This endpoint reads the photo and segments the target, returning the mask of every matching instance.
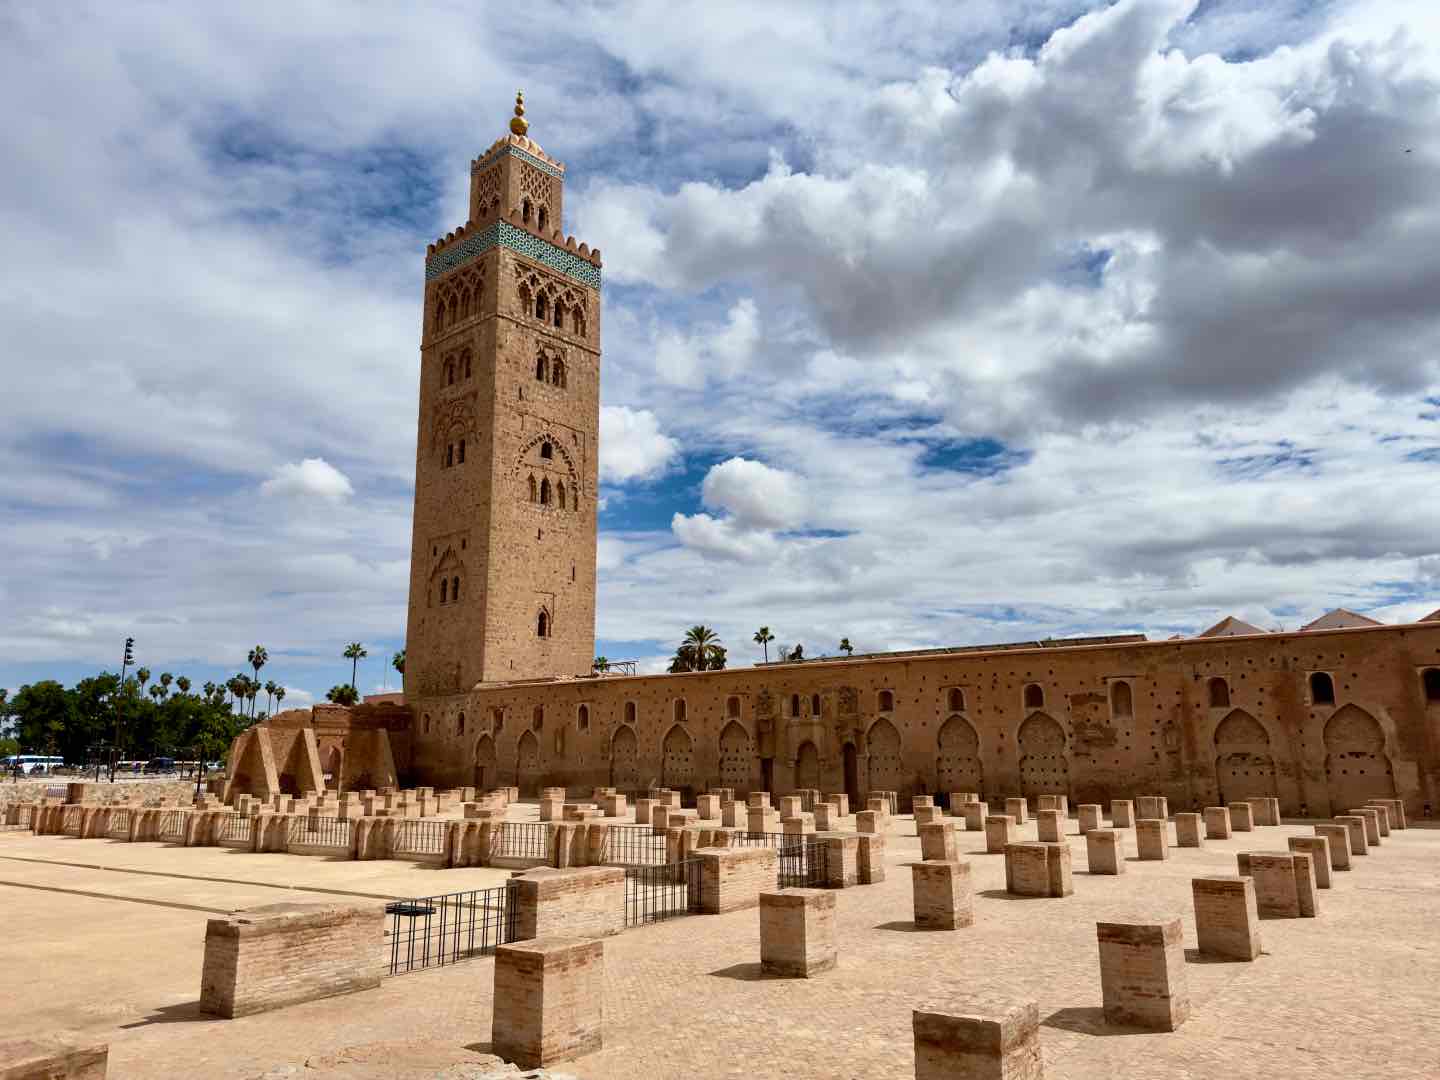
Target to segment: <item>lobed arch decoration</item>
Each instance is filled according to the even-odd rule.
[[[942,726],[937,736],[936,791],[946,794],[959,791],[983,792],[983,770],[979,754],[978,735],[974,727],[962,716],[952,714]]]
[[[881,718],[872,725],[867,734],[869,790],[874,791],[899,791],[908,786],[908,780],[904,773],[900,734],[893,724],[887,719]]]
[[[1276,771],[1268,732],[1257,719],[1242,709],[1235,709],[1226,716],[1217,727],[1214,737],[1217,785],[1222,804],[1243,800],[1250,796],[1277,796]]]
[[[427,606],[448,606],[459,602],[461,598],[461,582],[466,576],[465,565],[453,546],[447,546],[435,561],[429,577],[427,592]]]
[[[488,789],[498,785],[497,756],[494,739],[488,734],[483,734],[476,742],[474,752],[474,787]]]
[[[1046,794],[1070,794],[1070,786],[1066,735],[1062,727],[1054,718],[1043,712],[1036,712],[1023,722],[1018,733],[1020,765],[1021,794],[1030,797]]]
[[[540,770],[540,748],[538,739],[533,731],[527,730],[521,735],[517,749],[517,785],[523,795],[530,796],[538,794],[541,779]]]
[[[678,725],[673,725],[667,733],[662,743],[662,786],[683,791],[693,786],[694,768],[693,741],[688,733]]]
[[[533,436],[523,445],[511,469],[511,474],[523,488],[526,484],[524,477],[541,485],[548,477],[553,477],[550,484],[552,491],[557,481],[564,482],[569,489],[578,495],[579,486],[577,466],[563,442],[550,432],[543,431]],[[530,501],[537,501],[533,494]]]
[[[806,740],[800,744],[797,751],[795,771],[797,789],[821,789],[821,771],[818,749],[813,741]]]
[[[610,755],[610,767],[611,785],[622,791],[637,791],[641,785],[640,777],[638,739],[633,728],[627,725],[621,725],[616,730],[611,740]]]
[[[1353,704],[1347,704],[1335,712],[1326,723],[1324,730],[1326,784],[1333,814],[1351,807],[1364,806],[1369,799],[1396,797],[1392,762],[1385,751],[1385,735],[1378,721],[1368,712]]]
[[[462,322],[478,314],[481,307],[484,285],[484,275],[478,267],[472,267],[446,278],[435,285],[432,293],[430,325],[432,332],[437,334],[452,329]]]
[[[445,447],[467,436],[474,441],[479,428],[475,405],[474,393],[441,403],[436,407],[431,424],[431,438],[432,452],[441,455]]]
[[[723,729],[719,738],[719,761],[722,786],[734,788],[737,792],[749,790],[751,781],[751,766],[754,754],[753,744],[749,733],[738,722],[731,720]]]

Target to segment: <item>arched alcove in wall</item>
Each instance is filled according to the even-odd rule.
[[[1042,794],[1069,794],[1070,790],[1066,734],[1060,724],[1046,713],[1036,712],[1023,722],[1018,733],[1020,760],[1021,793],[1028,798]]]
[[[801,789],[817,789],[821,787],[820,776],[820,764],[818,750],[812,741],[806,740],[798,747],[796,762],[796,786]]]
[[[693,741],[688,733],[677,724],[667,732],[662,745],[662,785],[677,790],[683,790],[693,786],[694,768]]]
[[[330,747],[327,753],[323,770],[327,778],[327,788],[337,791],[341,786],[343,763],[343,752],[339,744]]]
[[[904,775],[899,732],[889,720],[881,718],[872,725],[867,735],[869,791],[898,791],[908,786],[909,778]]]
[[[952,792],[983,792],[982,774],[977,732],[969,722],[957,715],[949,717],[939,731],[937,738],[936,791],[947,795]]]
[[[474,759],[474,786],[480,789],[488,789],[498,785],[497,754],[493,738],[485,733],[476,741]]]
[[[1385,752],[1385,735],[1376,719],[1363,709],[1351,704],[1342,707],[1328,720],[1324,729],[1327,791],[1333,814],[1364,805],[1370,799],[1395,797],[1395,789],[1392,764]]]
[[[519,741],[517,752],[517,784],[522,794],[528,796],[537,794],[540,786],[539,742],[533,731],[526,730],[522,735]]]
[[[611,759],[611,785],[623,792],[639,790],[641,784],[639,766],[638,740],[633,729],[626,724],[617,728],[611,741],[610,753]]]
[[[753,748],[749,734],[738,722],[730,721],[722,731],[719,740],[719,757],[721,785],[732,788],[738,793],[749,790],[752,772]]]
[[[1278,796],[1275,775],[1275,767],[1268,734],[1259,721],[1243,710],[1237,709],[1227,715],[1217,728],[1214,737],[1217,783],[1222,803],[1241,801],[1250,796]]]

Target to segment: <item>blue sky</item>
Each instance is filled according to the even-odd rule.
[[[218,6],[12,3],[0,19],[1,152],[0,358],[7,381],[0,422],[0,687],[113,668],[127,633],[150,669],[223,680],[260,641],[294,704],[348,677],[344,644],[366,642],[361,688],[381,688],[404,634],[423,246],[463,221],[470,159],[503,132],[515,87],[525,88],[534,138],[568,165],[565,229],[605,253],[599,651],[656,669],[690,623],[715,625],[739,664],[757,659],[756,626],[820,654],[846,636],[865,651],[1096,632],[1190,633],[1232,612],[1265,626],[1294,626],[1338,604],[1401,621],[1440,607],[1440,311],[1440,12],[1409,0],[1165,0],[674,4],[645,0],[470,10],[435,2],[384,11],[311,1]]]

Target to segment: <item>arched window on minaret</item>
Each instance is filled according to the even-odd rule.
[[[541,505],[549,505],[551,501],[551,487],[548,478],[541,479],[539,494],[539,501]]]
[[[455,366],[453,361],[447,361],[444,366],[445,378],[445,382],[447,386],[455,384]]]
[[[451,593],[452,601],[458,601],[460,597],[460,577],[454,576],[451,581]]]
[[[585,336],[585,321],[583,313],[577,305],[572,311],[573,332],[577,335],[581,336]]]
[[[543,321],[547,319],[549,310],[548,301],[547,297],[542,293],[537,296],[535,306],[535,314],[537,318]]]
[[[564,316],[564,307],[562,303],[557,301],[554,308],[553,315],[553,325],[557,328],[563,328]]]
[[[445,301],[443,295],[436,298],[436,304],[434,316],[434,331],[437,333],[444,329],[446,308]]]
[[[532,210],[531,203],[527,196],[527,198],[522,199],[521,217],[523,223],[528,224],[531,222]]]
[[[542,204],[537,211],[537,229],[543,233],[546,227],[547,215],[546,209]]]
[[[566,369],[563,359],[557,358],[553,361],[551,381],[553,385],[563,388],[566,386]]]
[[[548,613],[543,609],[538,613],[537,624],[537,635],[542,638],[546,638],[550,636],[550,623]]]
[[[548,361],[544,354],[537,355],[535,376],[538,381],[547,382]]]
[[[464,438],[461,438],[458,443],[457,464],[463,464],[465,460],[466,443]]]
[[[562,481],[558,481],[556,490],[557,498],[557,506],[562,510],[566,509],[566,496],[565,487]]]
[[[553,448],[551,443],[547,441],[541,443],[540,452],[541,459],[549,460],[553,459]]]
[[[578,484],[572,490],[572,508],[574,511],[578,511]],[[573,573],[572,578],[573,580]]]
[[[529,498],[532,503],[536,502],[538,498],[537,487],[537,482],[533,474],[529,476]]]
[[[472,355],[467,349],[463,354],[463,378],[468,380],[472,374]]]
[[[448,580],[442,577],[440,584],[440,603],[445,605],[448,601]]]
[[[454,444],[447,444],[447,447],[444,462],[444,466],[447,468],[452,467],[454,463]]]
[[[460,299],[460,314],[461,318],[467,318],[471,315],[472,303],[472,293],[468,287],[462,291]]]

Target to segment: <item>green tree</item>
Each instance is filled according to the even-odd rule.
[[[67,737],[72,737],[75,730],[74,717],[74,702],[63,686],[55,680],[44,680],[33,684],[22,685],[11,703],[12,711],[18,723],[18,738],[21,744],[35,751],[51,751],[63,753],[67,760],[84,760],[84,746],[80,747],[77,756],[64,749]]]
[[[756,644],[761,644],[764,651],[764,658],[766,663],[768,663],[768,644],[774,640],[774,636],[771,632],[769,626],[762,626],[756,633],[753,638]]]
[[[264,689],[267,694],[267,716],[271,711],[271,704],[278,686],[274,680],[269,680],[264,684]]]
[[[330,702],[340,705],[351,706],[356,704],[359,697],[358,692],[353,684],[339,684],[333,687],[327,692],[326,697]]]
[[[258,674],[268,661],[268,652],[263,645],[258,644],[248,652],[248,660],[255,673],[255,683],[258,689]],[[252,703],[257,695],[253,693],[249,695]]]
[[[609,671],[610,663],[607,657],[601,655],[595,657],[592,668],[596,672],[604,673]]]
[[[181,675],[175,679],[177,688],[182,695],[188,696],[192,685],[191,681],[187,676]]]
[[[140,692],[142,695],[146,692],[145,687],[151,676],[150,670],[145,667],[139,667],[136,672],[136,677],[139,683]]]
[[[368,656],[368,652],[360,642],[352,642],[344,649],[343,656],[352,660],[352,674],[351,687],[356,689],[358,695],[358,688],[356,684],[358,665],[358,660]]]
[[[275,692],[275,707],[278,710],[286,694],[286,688],[282,685],[277,685]]]
[[[846,653],[847,657],[853,655],[853,648],[848,637],[843,637],[840,642],[838,647],[840,651]]]
[[[392,655],[392,665],[397,672],[403,677],[405,669],[406,652],[404,648]]]
[[[703,625],[697,625],[690,628],[672,660],[669,670],[675,672],[718,670],[723,669],[726,663],[726,651],[713,630]]]

